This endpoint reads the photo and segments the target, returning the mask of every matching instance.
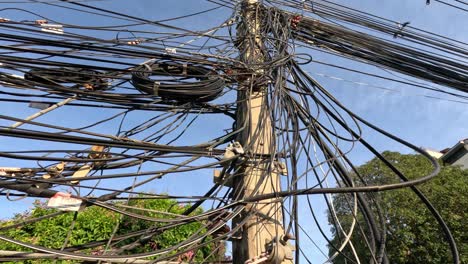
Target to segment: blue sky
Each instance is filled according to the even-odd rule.
[[[370,122],[418,146],[439,149],[453,146],[458,140],[468,137],[468,105],[445,100],[431,99],[426,96],[434,96],[452,100],[456,98],[397,83],[394,83],[312,63],[304,68],[347,107]],[[468,43],[468,37],[464,30],[467,20],[467,13],[433,2],[426,6],[425,1],[395,0],[347,0],[335,1],[347,6],[401,22],[410,21],[412,26],[463,41]],[[196,0],[181,0],[163,1],[137,0],[129,1],[117,0],[90,3],[94,5],[144,18],[151,20],[161,20],[207,9],[216,6],[208,1]],[[160,192],[200,194],[204,193],[212,181],[210,172],[204,172],[200,174],[183,177],[173,177],[148,188],[152,191]],[[20,7],[66,23],[85,25],[98,25],[109,20],[96,16],[66,12],[61,9],[39,4],[0,4],[0,8]],[[111,116],[115,111],[97,111],[93,109],[78,110],[74,107],[65,107],[37,120],[76,127],[87,124],[91,120]],[[181,139],[181,142],[198,143],[220,134],[218,129],[229,127],[230,119],[214,116],[206,116],[199,119],[189,135]],[[223,22],[230,14],[230,10],[222,8],[203,16],[198,16],[167,23],[196,31],[212,28]],[[393,77],[395,76],[379,69],[321,53],[317,51],[308,51],[315,59]],[[411,153],[408,149],[365,130],[365,136],[379,151],[390,150]],[[1,197],[0,202],[0,218],[7,217],[16,212],[21,212],[30,206],[30,199],[12,203]],[[0,137],[0,146],[9,150],[39,148],[41,143]],[[25,117],[37,111],[24,105],[8,103],[2,103],[2,114],[17,117]],[[32,19],[32,15],[16,10],[0,11],[0,17],[7,17],[11,19]],[[350,156],[358,164],[365,163],[371,156],[357,148]],[[310,220],[310,226],[306,226],[321,248],[326,251],[323,239],[320,239],[316,229]],[[317,199],[316,204],[319,217],[327,231],[324,204]],[[310,258],[316,263],[323,263],[324,257],[310,244]],[[0,158],[0,166],[18,167],[27,165],[17,161]],[[129,115],[126,124],[127,129],[142,120],[143,116]],[[118,125],[117,121],[96,129],[109,132],[109,128]],[[105,38],[113,38],[113,33],[99,36]],[[374,87],[383,87],[394,91],[388,91]],[[1,120],[1,125],[10,124],[4,120]],[[114,181],[113,186],[118,187],[119,183]],[[158,30],[154,26],[148,30]]]

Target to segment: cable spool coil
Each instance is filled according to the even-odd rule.
[[[173,62],[155,62],[139,66],[132,74],[132,85],[141,92],[147,94],[161,97],[165,100],[172,100],[182,102],[207,102],[216,99],[221,93],[225,85],[225,81],[213,70],[202,66],[191,64],[185,64]],[[153,76],[160,76],[156,79],[149,78]],[[164,79],[163,76],[170,77]]]

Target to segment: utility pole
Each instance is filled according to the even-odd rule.
[[[238,140],[244,148],[251,151],[247,154],[248,159],[234,179],[234,196],[239,199],[266,193],[272,193],[280,190],[280,180],[271,158],[275,151],[276,142],[273,132],[271,118],[267,106],[268,98],[267,86],[264,80],[264,43],[261,31],[261,12],[259,0],[244,0],[242,4],[241,19],[237,32],[241,59],[249,68],[253,70],[247,78],[239,83],[237,119],[237,129],[244,128]],[[233,220],[233,227],[241,227],[238,233],[239,239],[233,241],[233,264],[243,264],[247,261],[254,263],[292,263],[291,254],[287,254],[289,260],[284,260],[285,251],[289,248],[283,239],[284,235],[282,224],[282,202],[271,200],[265,200],[259,203],[248,204],[240,215]]]

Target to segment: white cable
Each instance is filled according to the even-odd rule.
[[[355,193],[353,194],[354,198],[353,213],[354,217],[348,234],[346,234],[336,214],[336,211],[333,205],[333,202],[329,202],[333,199],[331,194],[326,194],[330,200],[325,200],[331,208],[331,212],[333,216],[337,221],[339,229],[345,236],[345,239],[337,251],[327,260],[323,263],[332,263],[331,261],[338,256],[339,252],[341,252],[346,246],[349,243],[354,256],[358,264],[360,264],[359,258],[350,240],[355,228],[357,212],[357,197]],[[312,144],[314,152],[314,156],[319,165],[318,166],[324,176],[325,174],[324,182],[327,188],[329,187],[328,181],[328,177],[329,173],[325,172],[325,171],[317,155],[317,151],[316,144],[312,140]]]
[[[77,99],[74,97],[70,97],[72,98],[68,98],[49,107],[38,112],[26,118],[22,121],[17,122],[9,127],[11,129],[19,127],[26,123],[28,121],[30,121],[45,114],[54,110],[66,104],[75,100]]]

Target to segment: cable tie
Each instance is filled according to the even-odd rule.
[[[188,66],[185,62],[182,66],[183,71],[182,72],[183,75],[187,76],[188,73],[187,72]]]
[[[48,22],[48,21],[44,19],[38,19],[40,20],[35,20],[35,24],[40,25],[49,23]]]
[[[158,91],[159,93],[160,82],[156,82],[156,80],[153,84],[153,95],[158,96],[159,96]]]
[[[214,148],[210,147],[208,149],[208,156],[211,157],[213,156],[213,149]]]
[[[176,54],[177,53],[177,49],[175,48],[165,48],[165,51],[168,53]]]
[[[138,39],[137,39],[133,41],[127,41],[127,44],[130,45],[138,45],[142,42]]]
[[[58,24],[40,24],[41,28],[41,31],[46,32],[58,34],[62,34],[64,33],[63,26]]]

